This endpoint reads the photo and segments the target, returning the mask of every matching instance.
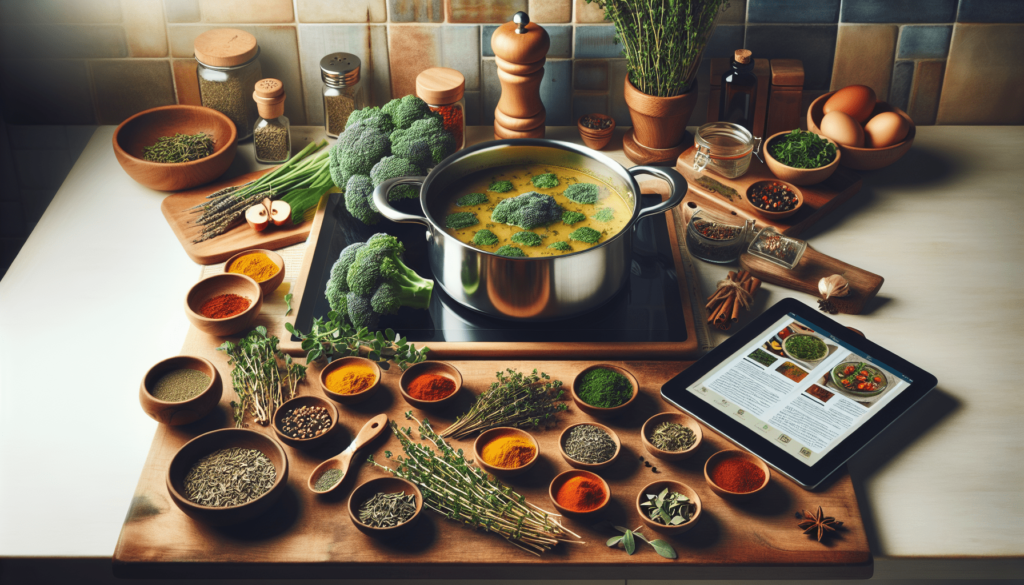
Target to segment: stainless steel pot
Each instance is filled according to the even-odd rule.
[[[680,204],[688,187],[681,175],[673,169],[642,166],[626,169],[608,157],[583,146],[545,139],[514,139],[481,143],[461,151],[442,162],[425,177],[403,177],[385,181],[374,190],[373,198],[382,215],[394,222],[423,224],[427,229],[428,258],[436,281],[450,297],[469,308],[497,318],[544,320],[565,318],[587,312],[610,300],[628,280],[630,266],[633,228],[641,218],[660,214]],[[560,256],[525,258],[508,258],[471,247],[448,234],[443,228],[446,206],[451,195],[450,187],[465,176],[487,169],[522,164],[544,164],[572,169],[606,182],[622,195],[632,209],[632,217],[622,231],[605,241],[588,249]],[[670,187],[670,199],[652,207],[639,208],[640,188],[634,176],[648,173],[667,181]],[[391,188],[403,184],[420,185],[420,201],[425,217],[402,213],[388,204],[387,195]]]

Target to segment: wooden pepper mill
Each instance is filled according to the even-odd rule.
[[[546,111],[540,97],[539,86],[543,78],[546,55],[550,46],[550,38],[544,28],[530,21],[526,12],[517,12],[512,21],[500,26],[492,35],[491,44],[498,70],[497,74],[503,90],[495,111],[494,139],[527,138],[543,138],[545,134]]]

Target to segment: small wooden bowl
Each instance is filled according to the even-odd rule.
[[[222,396],[223,385],[217,369],[209,360],[200,357],[186,356],[176,356],[161,361],[151,367],[145,375],[140,385],[139,398],[142,408],[147,415],[161,423],[173,426],[189,424],[204,417],[216,408]],[[168,372],[184,368],[193,369],[204,373],[211,378],[209,385],[197,396],[181,402],[172,402],[160,400],[153,396],[152,391],[159,378]]]
[[[575,403],[580,410],[596,418],[606,419],[617,416],[623,412],[637,397],[639,390],[639,385],[635,377],[628,371],[623,368],[617,366],[606,364],[598,364],[589,367],[580,372],[575,378],[570,389],[570,393]],[[577,393],[577,389],[581,383],[584,375],[594,369],[606,369],[614,371],[623,375],[630,381],[633,390],[632,395],[629,400],[619,406],[608,408],[596,407],[588,404],[581,399]]]
[[[593,471],[603,469],[611,465],[619,454],[621,450],[621,442],[616,433],[611,429],[606,426],[592,422],[585,422],[572,425],[566,428],[559,437],[559,447],[561,454],[567,463],[573,467]],[[597,463],[587,463],[576,460],[570,457],[565,450],[565,443],[569,436],[569,432],[574,428],[585,425],[597,427],[605,432],[611,437],[615,444],[615,450],[611,458],[605,462]]]
[[[878,101],[869,119],[882,112],[895,112],[906,120],[910,127],[906,136],[902,142],[882,148],[868,148],[839,145],[839,149],[842,153],[842,166],[858,170],[874,170],[886,167],[898,160],[910,150],[916,133],[916,126],[910,117],[903,111],[883,101]],[[823,108],[825,103],[835,92],[829,92],[814,100],[808,108],[807,117],[807,124],[808,130],[821,135],[820,124],[824,114]]]
[[[161,191],[175,191],[192,188],[210,182],[223,174],[228,169],[236,154],[237,131],[233,122],[225,114],[210,108],[188,105],[168,105],[143,111],[128,118],[119,125],[113,134],[113,148],[118,162],[130,177],[146,187]],[[212,136],[214,143],[214,152],[205,158],[185,163],[160,163],[143,160],[143,149],[156,143],[158,138],[179,133],[190,135],[202,132]]]
[[[811,169],[805,169],[788,166],[780,162],[771,155],[769,146],[776,140],[789,134],[789,130],[772,135],[765,143],[766,147],[763,149],[765,162],[772,174],[779,179],[794,185],[803,186],[817,184],[829,178],[838,168],[842,153],[838,144],[828,137],[819,134],[820,137],[837,146],[836,157],[831,163],[823,167]]]
[[[347,507],[350,518],[354,525],[362,532],[370,536],[385,539],[405,534],[415,523],[420,517],[423,506],[423,495],[417,486],[411,482],[401,478],[393,477],[379,477],[368,481],[355,488],[350,496]],[[358,519],[358,510],[361,505],[377,493],[395,493],[400,492],[415,496],[415,505],[416,509],[412,517],[404,523],[388,528],[367,526]]]
[[[702,511],[702,503],[697,493],[689,486],[680,482],[671,480],[659,480],[649,484],[640,490],[636,500],[636,509],[643,521],[648,527],[667,535],[676,535],[686,532],[694,527],[699,518]],[[646,508],[642,508],[641,504],[647,500],[646,494],[657,495],[666,488],[671,492],[677,492],[689,498],[695,505],[695,509],[689,521],[679,525],[671,526],[660,523],[650,519]]]
[[[596,150],[600,150],[608,144],[614,131],[616,124],[614,118],[603,114],[593,113],[579,117],[577,124],[581,137],[585,145],[590,148]],[[612,125],[607,128],[600,130],[591,129],[583,125],[582,120],[586,116],[610,120]]]
[[[273,428],[279,440],[292,447],[303,449],[311,449],[322,445],[331,434],[337,429],[339,413],[335,405],[326,399],[310,395],[295,397],[283,403],[275,412],[273,418]],[[285,434],[281,429],[284,416],[293,409],[304,406],[311,407],[319,406],[326,409],[331,419],[331,423],[325,432],[315,437],[304,439],[296,439]]]
[[[271,295],[280,286],[284,279],[285,275],[285,264],[283,258],[277,253],[269,250],[261,249],[253,249],[241,252],[233,256],[225,263],[224,270],[225,273],[230,273],[230,269],[233,263],[244,256],[255,253],[261,253],[271,260],[278,268],[277,273],[273,276],[266,280],[258,282],[264,296]]]
[[[189,290],[185,300],[185,310],[188,320],[198,329],[208,334],[222,337],[236,334],[249,329],[260,312],[263,300],[262,288],[252,278],[239,274],[222,274],[213,275],[198,282]],[[252,302],[248,308],[235,316],[219,319],[207,318],[198,311],[207,300],[223,294],[236,294],[247,298]]]
[[[804,198],[801,190],[792,184],[781,180],[774,179],[770,180],[764,180],[753,183],[748,187],[745,193],[745,200],[751,211],[758,215],[767,219],[777,220],[786,218],[795,214],[800,210],[804,203]],[[767,183],[783,185],[795,193],[797,197],[797,204],[793,209],[782,212],[774,212],[763,210],[755,206],[751,200],[751,195],[755,187]]]
[[[531,434],[521,429],[510,427],[498,427],[486,431],[480,434],[474,442],[473,449],[476,464],[489,473],[496,477],[503,478],[513,477],[519,475],[533,467],[539,458],[540,452],[540,445]],[[518,436],[527,440],[533,444],[535,451],[533,458],[521,467],[511,468],[503,468],[494,466],[486,462],[482,455],[483,448],[492,441],[504,436]]]
[[[334,360],[324,367],[319,376],[319,381],[322,391],[327,398],[344,405],[354,405],[362,402],[373,396],[379,388],[382,375],[382,371],[377,363],[365,358],[354,356],[349,356]],[[338,394],[328,389],[326,382],[327,375],[334,370],[349,364],[357,363],[367,365],[375,371],[376,379],[372,385],[362,392],[351,394]]]
[[[440,405],[450,402],[459,392],[463,384],[463,378],[458,369],[446,362],[434,361],[425,361],[410,366],[402,375],[400,379],[400,390],[403,397],[410,405],[422,409],[436,408]],[[455,384],[455,390],[446,397],[436,400],[423,400],[414,398],[408,394],[407,389],[410,383],[418,377],[427,374],[442,376],[452,380]]]
[[[709,458],[704,467],[704,474],[706,481],[713,492],[725,499],[736,501],[741,501],[749,498],[761,491],[767,486],[771,478],[770,468],[760,459],[744,451],[728,449],[716,453]],[[761,486],[751,492],[741,493],[725,490],[713,482],[709,472],[724,461],[733,458],[744,459],[760,467],[766,476]]]
[[[549,496],[555,508],[562,514],[569,516],[580,517],[590,515],[600,511],[606,507],[611,498],[611,491],[609,486],[605,480],[596,474],[590,471],[579,469],[574,469],[563,472],[557,475],[551,482],[549,486]],[[574,477],[584,477],[601,483],[603,487],[606,497],[602,503],[592,510],[582,512],[576,511],[564,507],[556,500],[556,494],[560,490],[564,483]]]
[[[187,515],[198,521],[215,526],[234,524],[255,517],[269,509],[286,490],[288,471],[288,461],[284,449],[268,435],[251,430],[231,428],[212,431],[196,437],[181,447],[171,460],[166,477],[166,486],[173,501]],[[225,507],[213,507],[196,504],[185,497],[184,478],[196,461],[213,452],[229,448],[259,449],[270,459],[277,473],[275,481],[270,490],[255,500],[241,505]]]
[[[653,456],[663,461],[676,461],[688,459],[695,453],[702,443],[703,435],[701,427],[697,421],[688,415],[678,412],[663,412],[650,417],[643,425],[641,431],[641,437],[644,448]],[[695,436],[695,443],[689,448],[682,451],[667,451],[657,448],[649,439],[657,426],[664,422],[672,422],[680,424],[691,429]]]

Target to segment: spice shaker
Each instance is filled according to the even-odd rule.
[[[273,164],[286,162],[290,157],[291,152],[290,133],[290,124],[288,118],[283,115],[286,95],[283,89],[283,83],[276,79],[268,78],[256,83],[252,96],[257,106],[259,115],[253,129],[256,162]]]
[[[321,77],[323,82],[324,119],[326,133],[330,137],[337,138],[344,130],[350,115],[353,111],[361,109],[367,105],[364,88],[360,81],[361,60],[356,55],[338,52],[327,55],[320,60]]]
[[[448,68],[435,67],[424,70],[416,77],[416,93],[419,98],[426,102],[432,111],[438,112],[441,116],[445,130],[451,133],[455,139],[456,150],[462,149],[465,142],[465,100],[464,96],[465,78],[459,71]]]
[[[225,28],[210,30],[198,36],[194,42],[194,55],[197,62],[197,74],[201,101],[202,105],[216,110],[228,116],[235,125],[239,141],[249,137],[258,116],[256,105],[249,97],[249,89],[263,77],[259,57],[260,50],[254,36],[242,30]]]

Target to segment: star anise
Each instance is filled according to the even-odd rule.
[[[816,516],[805,510],[802,511],[804,520],[797,525],[802,529],[804,534],[809,534],[817,532],[816,539],[820,542],[823,538],[826,532],[832,532],[843,525],[843,522],[837,520],[833,517],[824,515],[822,508],[818,506]]]
[[[823,299],[818,301],[819,309],[824,312],[834,315],[838,314],[839,310],[835,303],[830,300]]]

